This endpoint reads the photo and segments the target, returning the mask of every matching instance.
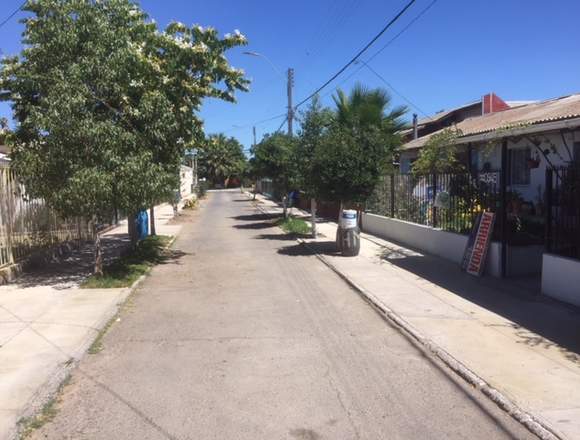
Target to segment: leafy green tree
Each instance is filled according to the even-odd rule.
[[[276,189],[282,197],[284,204],[284,217],[287,217],[287,195],[290,190],[297,189],[300,181],[299,165],[297,159],[297,139],[286,134],[278,133],[266,135],[262,141],[253,148],[254,162],[254,171],[257,176],[262,177],[268,177],[272,179]]]
[[[246,90],[247,84],[242,72],[229,66],[223,53],[230,48],[245,43],[245,38],[237,32],[220,39],[215,29],[172,23],[164,33],[130,0],[83,1],[79,0],[37,0],[26,4],[25,9],[32,14],[26,19],[23,37],[24,48],[20,56],[3,59],[0,75],[0,99],[11,101],[17,125],[13,137],[13,166],[32,197],[40,197],[65,217],[83,216],[95,222],[109,218],[114,206],[133,214],[165,197],[178,187],[179,164],[186,148],[203,138],[202,123],[196,115],[205,96],[233,101],[235,90]],[[95,273],[102,273],[99,235],[95,234]]]
[[[223,134],[217,134],[215,135],[210,135],[200,151],[198,160],[201,175],[214,184],[223,184],[227,186],[229,179],[234,176],[241,177],[245,170],[247,159],[244,153],[242,144],[236,139],[232,137],[227,137]]]
[[[451,129],[448,128],[432,135],[421,150],[418,157],[412,167],[412,173],[419,174],[445,173],[452,172],[461,171],[463,167],[457,157],[457,151],[456,140],[461,134],[461,130]]]
[[[307,195],[311,197],[311,218],[312,236],[316,238],[316,205],[317,189],[314,183],[315,176],[313,167],[315,154],[328,130],[332,123],[334,115],[331,110],[322,106],[319,97],[315,96],[312,100],[307,108],[301,115],[302,122],[298,137],[296,148],[296,157],[299,173],[299,186]]]
[[[369,90],[357,84],[348,97],[340,90],[334,98],[337,107],[334,122],[322,137],[313,157],[312,174],[312,183],[321,198],[340,202],[341,206],[345,203],[364,203],[372,193],[384,169],[392,161],[394,149],[402,142],[398,133],[405,126],[402,117],[406,111],[405,107],[390,108],[390,97],[384,89]]]

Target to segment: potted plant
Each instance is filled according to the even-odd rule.
[[[536,151],[536,155],[535,158],[530,157],[530,158],[527,159],[527,163],[529,168],[532,169],[538,168],[540,164],[540,159],[538,154]]]

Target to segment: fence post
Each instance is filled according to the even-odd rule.
[[[395,178],[394,174],[390,174],[390,204],[391,218],[395,218],[395,188],[394,190],[395,182]]]
[[[436,198],[437,194],[437,175],[435,172],[432,176],[433,192],[433,198],[432,217],[433,215],[432,223],[432,227],[435,228],[437,227],[437,208],[435,205]]]
[[[548,253],[552,251],[552,216],[553,194],[553,172],[550,168],[546,169],[545,184],[545,248]]]
[[[509,166],[508,161],[508,156],[507,139],[504,139],[502,143],[501,150],[500,193],[501,206],[500,207],[500,222],[501,244],[501,277],[505,278],[507,274],[507,216],[507,190]]]

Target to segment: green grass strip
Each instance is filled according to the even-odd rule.
[[[137,279],[148,272],[151,267],[162,262],[166,259],[166,248],[171,239],[169,236],[150,236],[138,243],[136,249],[128,254],[123,256],[104,268],[103,275],[92,275],[81,284],[81,288],[88,289],[98,289],[130,287]]]
[[[309,234],[311,230],[310,224],[304,220],[300,218],[293,217],[289,217],[286,219],[279,219],[276,223],[276,225],[282,228],[286,232],[290,234],[303,235]]]

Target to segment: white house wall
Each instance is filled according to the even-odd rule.
[[[536,168],[530,169],[530,183],[526,185],[510,185],[509,189],[518,192],[525,200],[534,202],[538,201],[539,196],[543,198],[545,183],[545,174],[548,167],[547,161],[534,145],[526,138],[521,138],[516,142],[512,140],[508,140],[508,149],[526,148],[530,148],[532,158],[536,158],[536,152],[538,152],[540,160],[540,165]],[[543,150],[547,149],[552,150],[552,143],[556,149],[556,153],[551,152],[547,155],[553,166],[559,167],[566,164],[571,158],[565,146],[559,133],[551,133],[535,137],[545,141],[539,146]],[[486,162],[489,163],[490,168],[494,170],[501,170],[501,141],[494,145],[484,144],[477,144],[472,146],[479,156],[478,163],[480,171]],[[565,136],[571,154],[573,154],[573,145],[579,136],[578,134],[568,133]]]

